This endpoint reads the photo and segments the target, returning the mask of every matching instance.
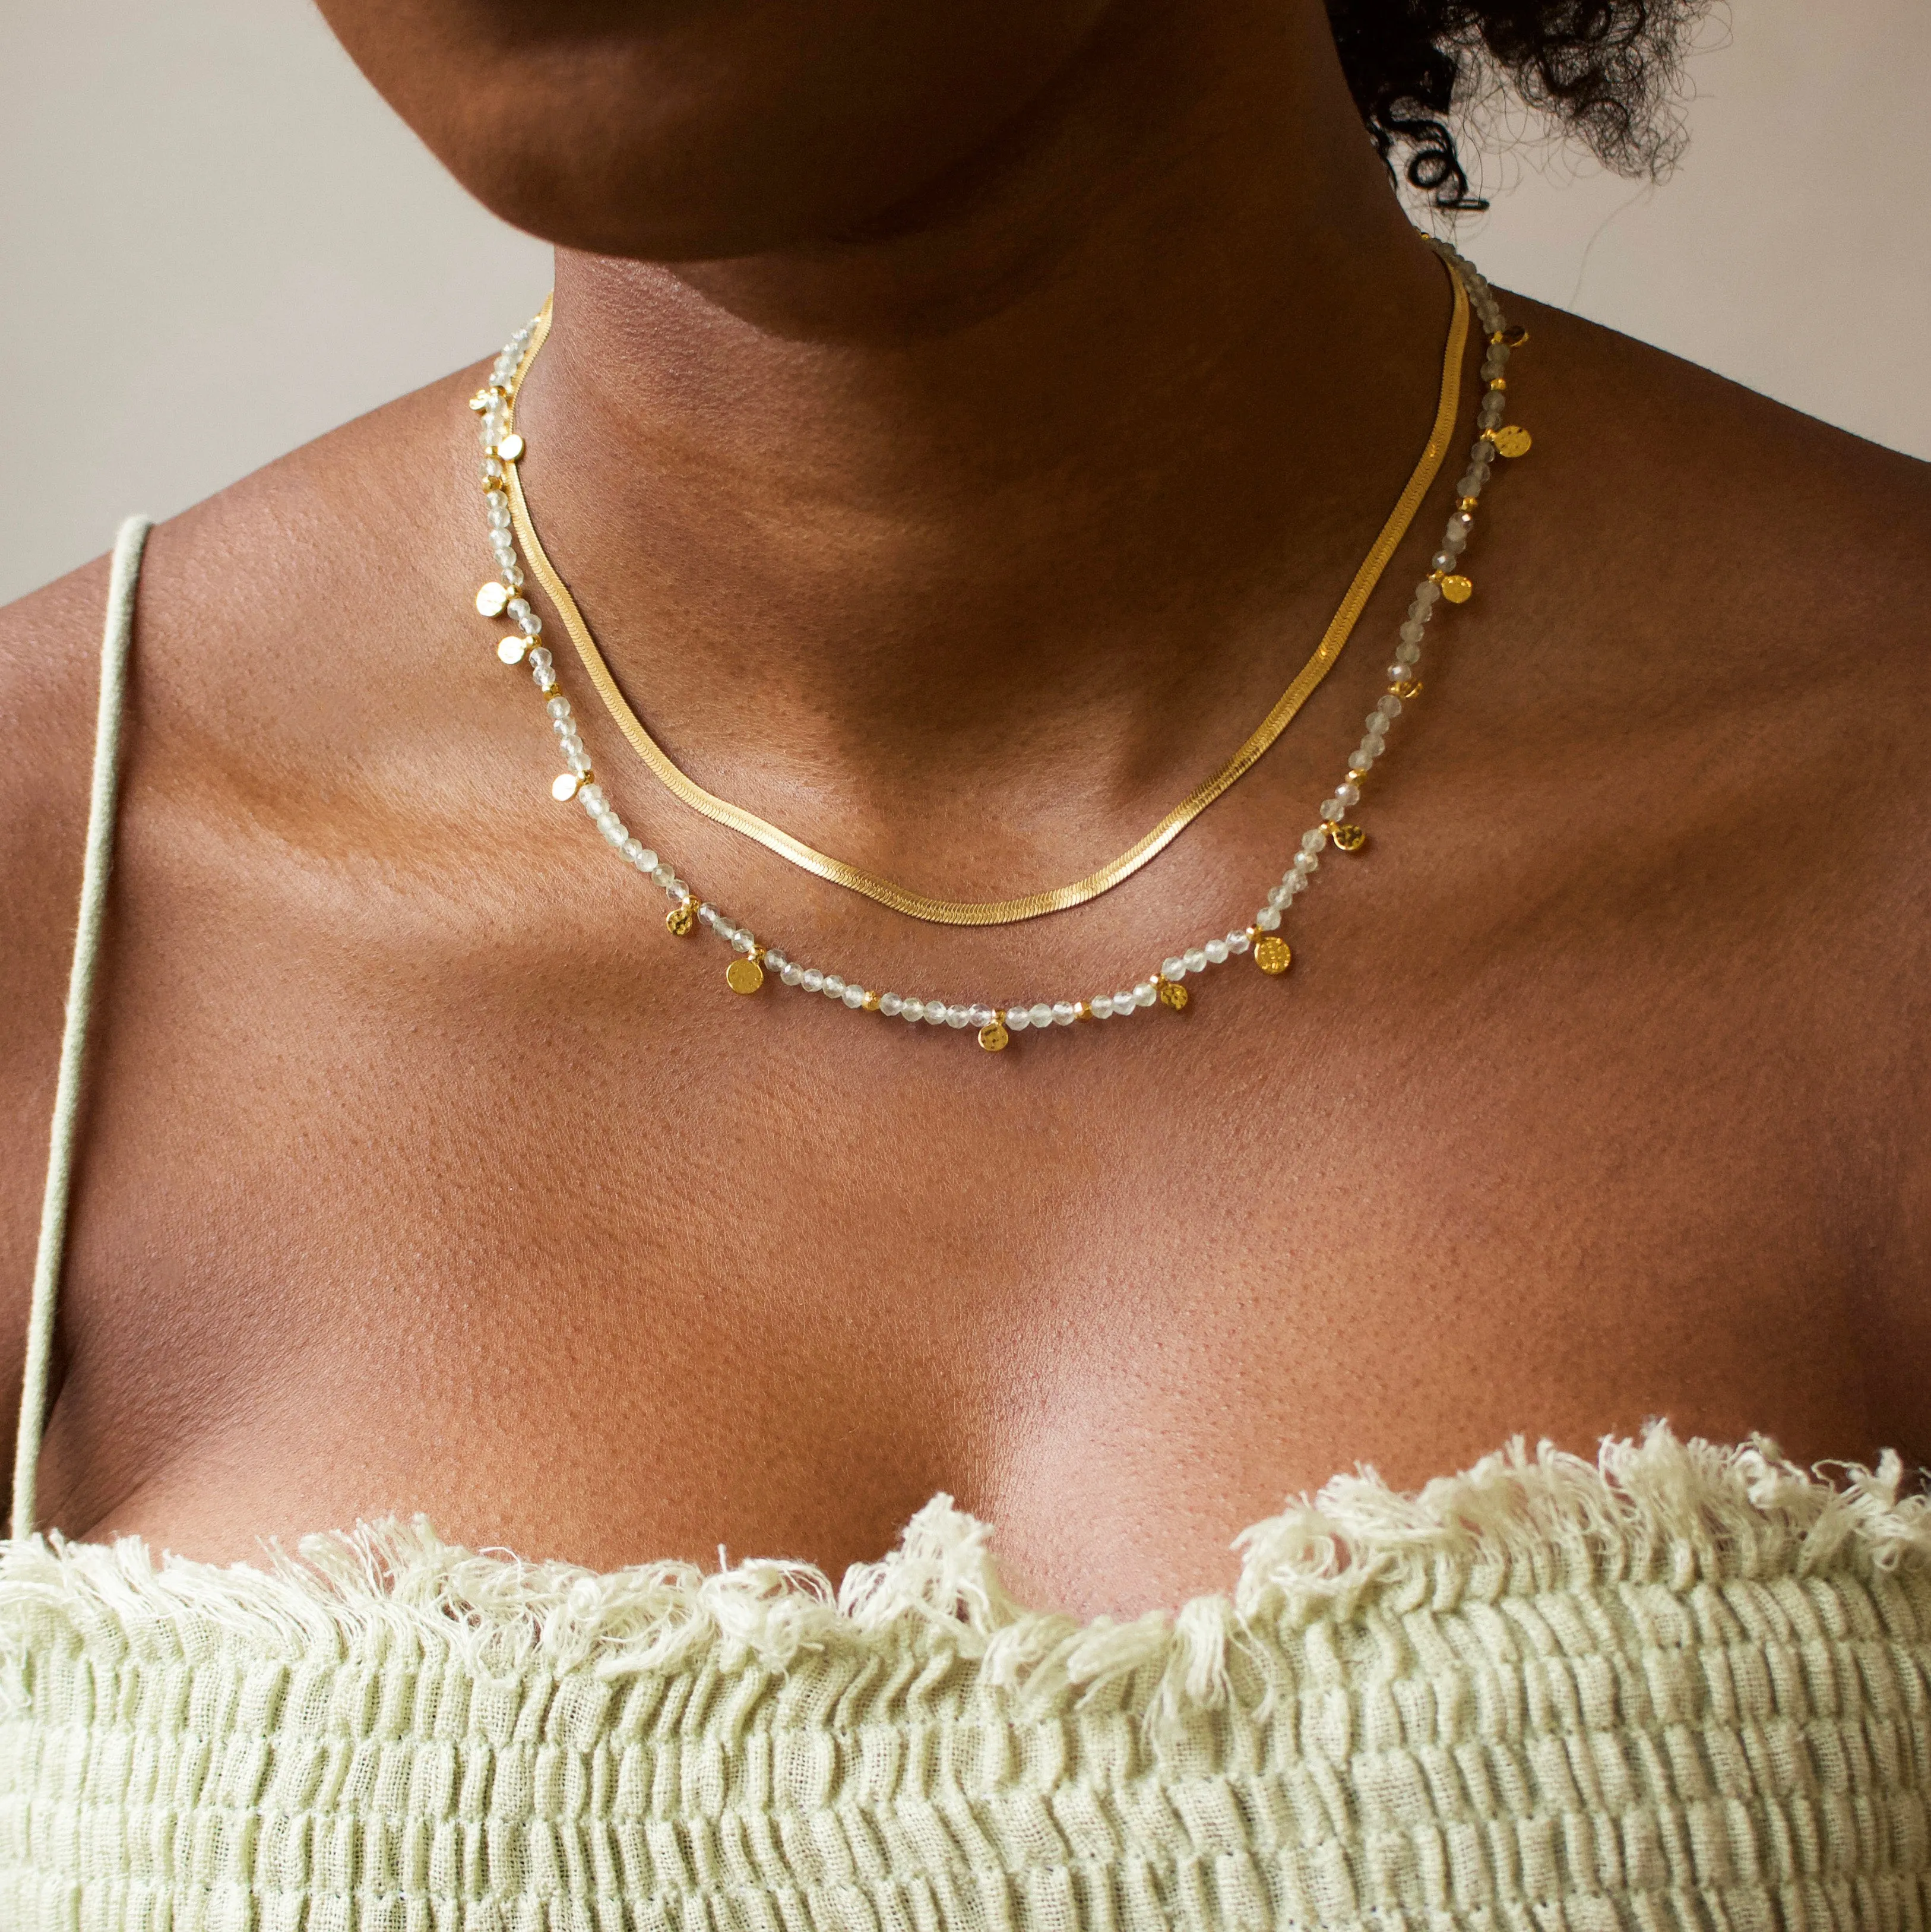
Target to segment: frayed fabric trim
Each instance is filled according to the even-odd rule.
[[[588,1668],[610,1677],[692,1667],[783,1670],[808,1653],[875,1652],[970,1661],[983,1682],[1054,1698],[1152,1666],[1161,1706],[1213,1707],[1227,1700],[1230,1648],[1315,1622],[1564,1591],[1645,1586],[1683,1592],[1703,1585],[1931,1568],[1931,1499],[1901,1495],[1902,1462],[1798,1468],[1762,1437],[1734,1448],[1678,1438],[1659,1423],[1636,1439],[1606,1439],[1595,1462],[1519,1439],[1465,1471],[1404,1495],[1365,1467],[1242,1533],[1236,1588],[1127,1622],[1075,1618],[1021,1606],[1002,1587],[984,1526],[939,1495],[913,1517],[897,1550],[878,1563],[852,1566],[839,1586],[805,1563],[751,1561],[717,1574],[670,1562],[604,1573],[448,1545],[420,1518],[304,1539],[295,1555],[271,1546],[266,1564],[220,1567],[153,1554],[137,1538],[94,1545],[41,1534],[0,1544],[0,1658],[13,1664],[50,1638],[116,1658],[201,1658],[236,1647],[292,1661],[440,1657],[484,1677]]]

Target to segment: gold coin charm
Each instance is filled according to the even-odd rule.
[[[1351,824],[1330,824],[1329,829],[1333,843],[1340,850],[1351,853],[1360,850],[1366,842],[1366,833],[1360,826]]]
[[[734,993],[748,995],[757,992],[763,984],[765,976],[761,966],[754,957],[746,956],[736,959],[727,968],[725,976],[727,985]]]
[[[1277,936],[1271,934],[1261,938],[1255,946],[1253,957],[1262,973],[1276,976],[1285,972],[1291,963],[1291,951],[1288,942]]]
[[[524,440],[518,434],[512,433],[503,437],[496,446],[495,453],[500,460],[513,462],[520,459],[525,449]]]
[[[1158,998],[1162,1004],[1176,1012],[1183,1010],[1189,1004],[1189,994],[1185,986],[1179,982],[1162,980],[1159,988]]]
[[[977,1034],[978,1041],[982,1049],[994,1053],[1004,1050],[1009,1043],[1010,1035],[1001,1017],[996,1014],[993,1020],[979,1029]]]
[[[1458,573],[1445,575],[1441,580],[1440,586],[1443,597],[1450,602],[1459,604],[1466,602],[1472,596],[1474,587],[1471,579]]]
[[[1528,430],[1516,425],[1506,425],[1491,433],[1490,438],[1498,452],[1505,458],[1516,458],[1528,453],[1533,444],[1533,438]]]
[[[511,633],[500,639],[496,646],[496,654],[501,662],[508,665],[514,665],[522,660],[530,640],[518,633]]]
[[[693,902],[688,898],[669,910],[665,920],[667,928],[673,935],[681,938],[690,934],[695,924],[695,906]]]
[[[580,788],[582,781],[579,776],[573,772],[565,772],[559,776],[553,782],[551,790],[553,798],[559,802],[566,802],[574,798]]]
[[[511,594],[508,587],[499,582],[490,581],[480,587],[475,596],[475,606],[478,614],[486,617],[493,617],[501,614],[509,602]]]

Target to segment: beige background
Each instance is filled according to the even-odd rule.
[[[496,347],[547,287],[547,252],[471,205],[367,89],[302,0],[0,0],[0,68],[10,81],[0,124],[0,348],[12,376],[7,426],[10,488],[0,524],[0,602],[58,574],[103,549],[124,512],[169,514],[337,422]],[[1458,238],[1494,279],[1648,339],[1859,434],[1931,458],[1931,384],[1924,372],[1931,298],[1931,194],[1922,135],[1931,96],[1931,0],[1735,0],[1691,67],[1690,152],[1668,185],[1640,189],[1563,155],[1507,145],[1483,164],[1496,212],[1462,224]]]

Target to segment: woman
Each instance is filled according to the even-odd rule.
[[[9,1127],[7,1336],[26,1362],[34,1252],[60,1282],[43,1441],[0,1586],[13,1699],[0,1750],[0,1920],[15,1926],[1915,1925],[1931,1873],[1931,1528],[1892,1459],[1834,1487],[1795,1465],[1924,1449],[1931,1187],[1923,1126],[1931,754],[1913,714],[1931,497],[1924,471],[1651,350],[1453,273],[1404,218],[1381,155],[1451,208],[1464,183],[1437,117],[1489,61],[1628,166],[1652,159],[1681,9],[1250,0],[660,9],[328,0],[328,17],[371,81],[490,207],[559,244],[553,330],[297,452],[153,533],[133,608],[113,892],[93,973],[85,1087],[55,1126],[74,1162],[64,1257],[36,1237],[85,842],[103,603],[129,608],[135,543],[5,614]],[[1132,849],[1270,716],[1411,481],[1426,490],[1337,664],[1269,752],[1152,862],[1075,909],[1003,923],[911,918],[679,802],[607,716],[537,564],[530,526],[636,712],[693,782],[876,880],[973,905],[1057,887]],[[274,1568],[263,1541],[415,1517]],[[1853,299],[1819,289],[1817,353],[1844,352]],[[1281,1502],[1362,1462],[1315,1509]]]

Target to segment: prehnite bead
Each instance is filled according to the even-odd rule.
[[[806,990],[814,992],[822,992],[825,984],[825,976],[822,971],[815,968],[807,968],[801,976],[801,982]]]
[[[1150,1007],[1155,1004],[1158,998],[1158,986],[1156,982],[1148,980],[1138,983],[1133,990],[1133,1003],[1137,1007]]]
[[[946,1024],[956,1030],[962,1030],[970,1023],[971,1009],[963,1006],[954,1005],[946,1010]]]
[[[1245,955],[1249,950],[1252,943],[1247,934],[1243,930],[1229,932],[1225,943],[1231,954]]]
[[[827,974],[822,976],[820,990],[828,996],[835,998],[841,997],[845,989],[846,982],[842,977],[835,974]]]
[[[1270,932],[1277,929],[1281,922],[1282,914],[1279,910],[1270,904],[1258,909],[1254,923],[1264,932]]]
[[[1098,1018],[1105,1019],[1111,1018],[1114,1009],[1114,1002],[1111,995],[1099,994],[1088,1000],[1088,1010]]]
[[[1036,1029],[1052,1024],[1054,1017],[1052,1008],[1048,1004],[1036,1003],[1030,1010],[1030,1024]]]
[[[1051,1009],[1052,1019],[1054,1024],[1060,1025],[1071,1025],[1076,1018],[1076,1007],[1072,1002],[1060,1001],[1054,1004]]]
[[[1228,955],[1228,947],[1225,940],[1216,939],[1207,941],[1202,950],[1205,958],[1208,962],[1216,964],[1225,962]]]
[[[948,1010],[943,1002],[933,1001],[925,1004],[925,1018],[928,1024],[941,1025],[947,1023],[949,1018]]]
[[[901,1004],[901,1016],[909,1022],[916,1023],[925,1018],[924,1003],[917,998],[904,1000]]]
[[[849,1009],[856,1010],[862,1007],[865,997],[865,989],[861,987],[847,986],[841,996],[844,1004]]]
[[[793,962],[787,964],[780,969],[779,976],[783,984],[796,988],[801,984],[803,976],[803,969]]]
[[[901,997],[892,992],[888,992],[880,996],[880,1011],[889,1017],[898,1016],[904,1004]]]
[[[1024,1006],[1006,1010],[1006,1023],[1009,1030],[1024,1030],[1030,1025],[1030,1010]]]

